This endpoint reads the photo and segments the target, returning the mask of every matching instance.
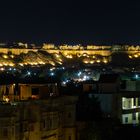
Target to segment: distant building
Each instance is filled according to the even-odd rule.
[[[58,96],[58,88],[57,83],[49,83],[47,84],[19,84],[19,95],[21,100],[26,100],[30,98],[39,99],[48,98],[46,97],[54,96]]]
[[[41,84],[43,83],[38,84],[34,83],[29,83],[23,84],[25,83],[12,84],[8,84],[0,85],[0,100],[3,101],[3,100],[7,102],[14,101],[22,100],[35,99],[44,99],[51,96],[58,96],[59,94],[57,83],[53,83],[49,82],[51,83],[47,83]]]

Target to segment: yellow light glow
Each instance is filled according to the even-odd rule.
[[[3,58],[7,59],[9,57],[7,55],[3,55]]]
[[[87,61],[82,61],[86,64],[89,62]]]
[[[61,62],[62,62],[62,59],[59,58],[58,60]]]
[[[53,66],[55,66],[55,63],[50,61],[49,63]]]
[[[0,66],[2,66],[4,65],[0,63]]]
[[[56,53],[56,57],[59,58],[61,56],[57,54]]]
[[[95,61],[90,61],[90,64],[93,64],[94,62]]]
[[[24,64],[23,63],[19,63],[20,66],[24,66]]]
[[[38,63],[36,62],[34,62],[34,65],[38,65]]]
[[[9,66],[14,66],[14,64],[13,63],[9,63]]]
[[[10,55],[11,58],[14,58],[14,55]]]
[[[100,63],[102,61],[98,59],[98,60],[95,61],[98,63]]]
[[[103,60],[104,63],[108,63],[108,60]]]
[[[87,54],[83,54],[83,56],[87,56]]]
[[[81,54],[77,54],[78,57],[81,57]]]
[[[133,58],[130,54],[129,57],[131,60]]]
[[[27,61],[26,63],[25,61],[24,65],[28,65]]]
[[[62,65],[62,62],[57,62],[61,65]]]
[[[3,97],[3,101],[9,102],[10,100],[8,97],[4,96]]]
[[[2,67],[1,69],[0,67],[1,72],[2,71],[6,70]]]
[[[136,58],[139,56],[136,54],[133,56]]]
[[[74,58],[73,57],[72,55],[67,55],[66,57],[70,59]]]
[[[3,63],[4,66],[8,66],[8,63]]]

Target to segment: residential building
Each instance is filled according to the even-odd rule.
[[[34,139],[41,140],[76,140],[76,116],[75,118],[76,110],[76,105],[77,97],[65,96],[61,97],[53,97],[49,98],[46,100],[30,100],[7,103],[1,103],[0,110],[0,139],[13,140],[36,140]]]

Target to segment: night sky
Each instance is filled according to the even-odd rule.
[[[85,0],[84,2],[80,1],[64,0],[66,1],[57,0],[53,1],[41,0],[27,0],[29,1],[21,0],[8,0],[4,2],[0,1],[0,42],[15,42],[19,41],[33,43],[41,43],[45,42],[59,44],[67,43],[70,44],[109,44],[140,44],[140,3],[125,1],[113,1],[102,0],[92,1]]]

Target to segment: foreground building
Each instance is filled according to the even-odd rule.
[[[140,92],[139,83],[140,81],[136,79],[128,79],[124,81],[122,81],[120,76],[117,74],[103,74],[105,75],[101,75],[99,81],[97,82],[91,82],[90,80],[90,83],[86,82],[83,83],[83,91],[92,95],[92,94],[96,97],[97,97],[100,102],[102,110],[104,114],[104,117],[111,118],[118,120],[123,124],[139,124],[140,122]]]
[[[0,110],[0,139],[11,140],[36,140],[34,139],[41,140],[75,140],[76,138],[76,129],[75,104],[78,98],[74,97],[60,97],[58,98],[51,98],[47,100],[41,100],[43,101],[37,100],[23,101],[6,104],[1,103]]]

